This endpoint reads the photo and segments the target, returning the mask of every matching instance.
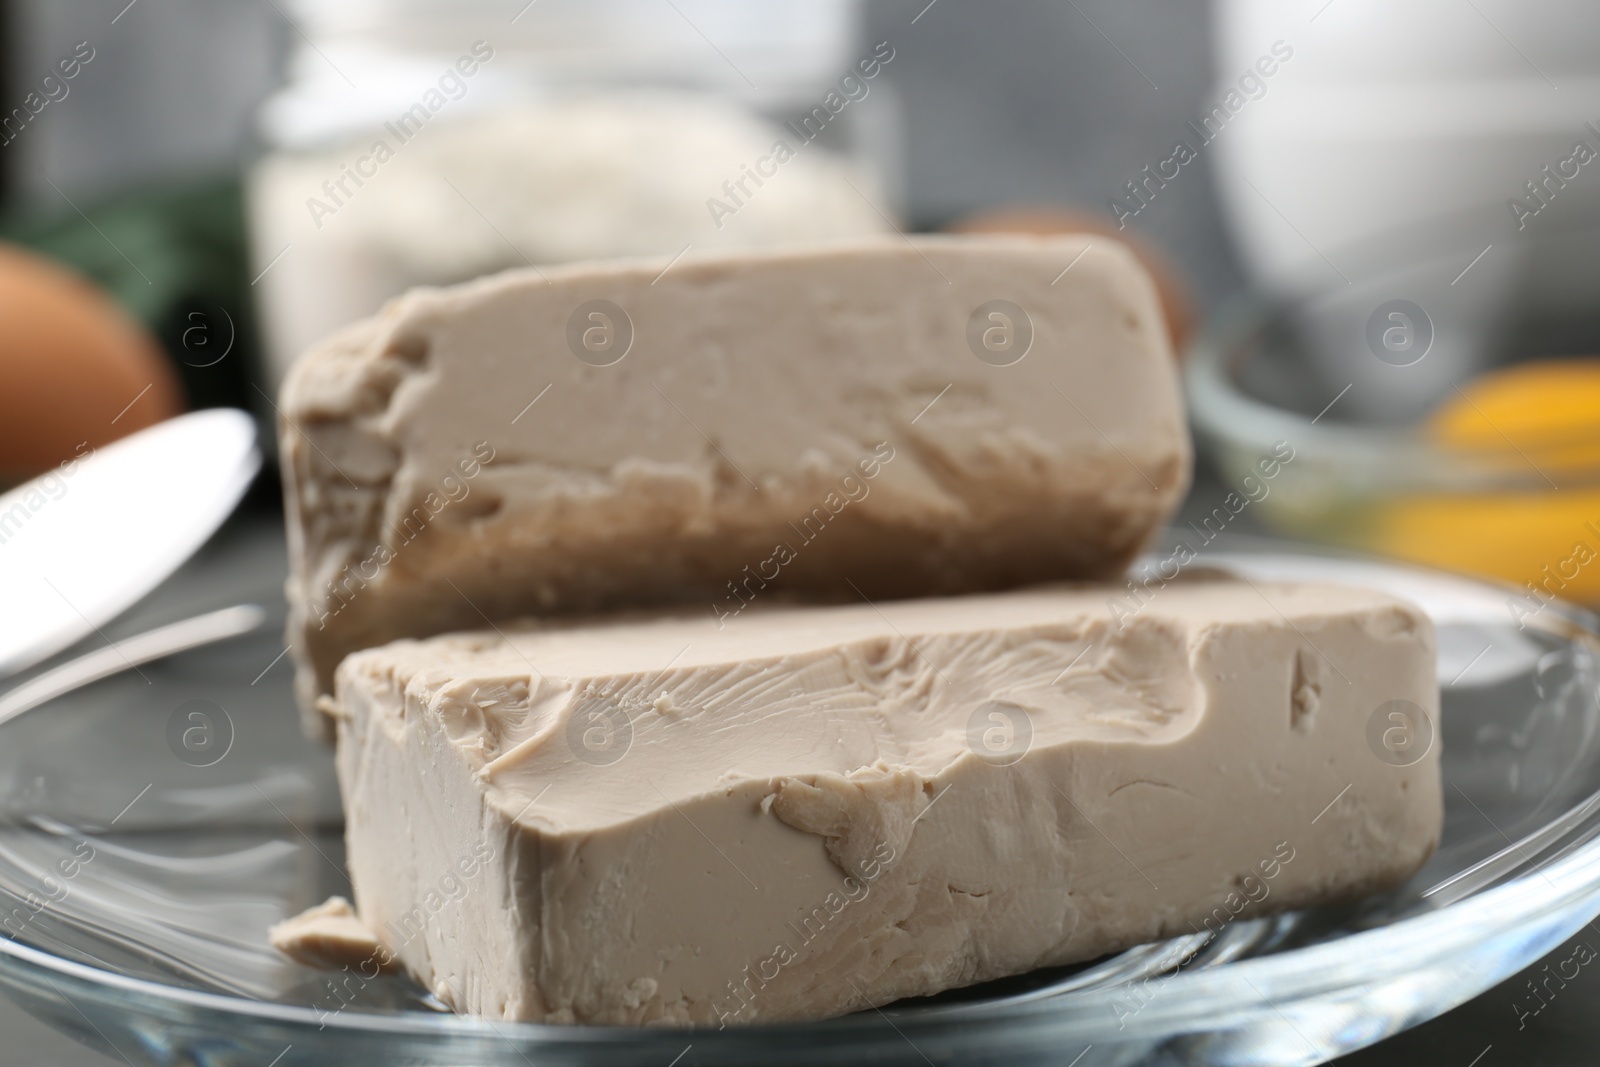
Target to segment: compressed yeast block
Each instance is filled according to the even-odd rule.
[[[704,611],[407,640],[352,655],[339,667],[334,708],[350,870],[359,916],[397,961],[456,1010],[501,1019],[618,1024],[721,1024],[818,1018],[1103,954],[1251,916],[1391,888],[1418,870],[1440,838],[1442,803],[1436,742],[1401,760],[1371,740],[1371,724],[1395,706],[1437,722],[1434,629],[1421,610],[1379,592],[1343,587],[1214,579],[1170,583],[1133,614],[1107,612],[1108,589],[1052,586],[996,594],[844,606],[754,608],[722,627]]]
[[[453,288],[414,291],[308,352],[291,371],[279,407],[291,561],[289,635],[303,708],[330,691],[335,667],[346,654],[394,639],[483,626],[485,620],[697,599],[708,615],[737,613],[756,587],[806,599],[898,597],[1000,589],[1050,580],[1112,578],[1141,550],[1187,489],[1191,457],[1176,372],[1153,284],[1132,254],[1106,238],[975,235],[518,270]]]

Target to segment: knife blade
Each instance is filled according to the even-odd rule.
[[[257,473],[261,461],[253,418],[235,409],[207,409],[168,420],[69,461],[0,497],[0,677],[23,670],[93,633],[142,598],[194,554],[231,513]]]

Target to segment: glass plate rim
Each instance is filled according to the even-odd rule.
[[[1167,993],[1141,1008],[1139,1028],[1153,1039],[1174,1032],[1167,1027],[1204,1018],[1208,1025],[1190,1030],[1220,1030],[1229,1019],[1280,1009],[1277,1002],[1349,989],[1346,973],[1353,948],[1384,947],[1363,955],[1362,985],[1377,986],[1458,954],[1464,942],[1485,940],[1483,922],[1492,922],[1492,935],[1505,934],[1540,916],[1566,918],[1567,935],[1600,915],[1600,788],[1470,869],[1512,852],[1556,822],[1589,820],[1595,825],[1580,841],[1560,845],[1554,859],[1448,904],[1369,929],[1268,956],[1233,960],[1225,967],[1164,975],[1156,979]],[[95,988],[135,996],[170,1009],[190,1009],[300,1028],[329,1029],[354,1037],[374,1033],[429,1039],[491,1039],[521,1048],[622,1047],[672,1043],[686,1036],[733,1052],[745,1043],[800,1036],[833,1040],[880,1035],[883,1021],[866,1012],[823,1021],[744,1024],[726,1029],[565,1025],[487,1020],[449,1013],[340,1011],[320,1014],[316,1009],[164,984],[69,960],[12,940],[0,941],[0,957]],[[897,1028],[928,1036],[971,1025],[974,1012],[984,1010],[983,1022],[1008,1025],[1007,1040],[1035,1038],[1064,1023],[1086,1041],[1115,1033],[1123,1041],[1135,1035],[1114,1024],[1114,1001],[1127,993],[1122,985],[1076,992],[1068,1004],[1049,998],[1012,1003],[957,1004],[897,1014]],[[1261,547],[1277,551],[1265,556],[1259,551],[1205,552],[1198,562],[1247,571],[1278,562],[1352,564],[1444,582],[1474,594],[1504,596],[1507,587],[1474,578],[1359,554],[1262,538]],[[1600,645],[1600,619],[1582,608],[1558,602],[1549,605],[1553,617],[1530,624],[1570,641],[1579,636]],[[1483,982],[1478,992],[1504,975]]]

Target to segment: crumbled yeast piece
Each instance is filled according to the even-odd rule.
[[[349,901],[342,897],[334,897],[270,928],[268,938],[274,947],[296,961],[310,966],[335,969],[345,966],[367,965],[379,969],[391,969],[394,957],[379,942],[373,933],[357,916]]]

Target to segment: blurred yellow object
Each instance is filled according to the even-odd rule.
[[[1530,362],[1485,375],[1459,391],[1433,414],[1425,429],[1432,441],[1447,448],[1504,453],[1508,462],[1517,457],[1542,469],[1548,465],[1564,469],[1600,465],[1600,359]]]
[[[1534,604],[1555,597],[1600,606],[1600,492],[1593,473],[1600,468],[1600,359],[1530,362],[1491,373],[1461,389],[1431,416],[1423,430],[1434,445],[1529,469],[1548,491],[1430,495],[1392,504],[1374,514],[1373,548],[1387,554],[1435,566],[1502,579],[1524,588]]]

